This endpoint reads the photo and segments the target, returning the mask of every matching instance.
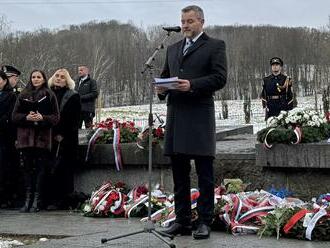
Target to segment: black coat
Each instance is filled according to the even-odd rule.
[[[0,139],[7,139],[16,135],[11,131],[15,129],[13,129],[13,125],[11,119],[12,111],[13,111],[16,100],[16,96],[14,92],[12,91],[3,91],[0,95]]]
[[[174,44],[168,47],[165,64],[161,76],[163,78],[176,76],[181,79],[186,79],[190,81],[191,87],[191,92],[181,92],[174,90],[167,91],[167,117],[165,137],[165,155],[182,154],[208,156],[215,156],[215,117],[214,100],[213,96],[214,92],[224,87],[226,83],[227,73],[227,69],[225,45],[224,41],[211,38],[204,33],[198,39],[189,49],[185,56],[182,53],[185,39]]]
[[[55,95],[50,89],[43,87],[39,89],[26,89],[22,91],[16,101],[14,109],[12,115],[12,121],[16,124],[17,130],[17,149],[28,148],[40,148],[44,149],[51,150],[52,142],[52,130],[53,126],[57,124],[59,120],[59,111],[57,101]],[[31,121],[26,120],[26,117],[30,111],[38,111],[43,115],[43,120],[39,122],[35,123]]]
[[[88,74],[88,76],[84,81],[79,84],[80,78],[76,81],[75,90],[79,93],[81,100],[81,111],[86,112],[95,113],[95,102],[98,95],[97,86],[96,80],[92,79]]]
[[[77,149],[78,143],[78,134],[80,114],[81,107],[80,98],[79,94],[76,91],[66,88],[56,90],[52,89],[56,96],[59,105],[60,115],[60,120],[58,124],[53,128],[53,136],[60,135],[64,138],[61,144],[61,149],[66,157],[74,157]],[[56,143],[53,147],[53,149],[57,149]]]

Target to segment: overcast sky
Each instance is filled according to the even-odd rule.
[[[124,23],[131,21],[136,25],[143,28],[153,25],[180,25],[180,9],[188,5],[195,4],[200,6],[204,9],[206,25],[226,25],[241,24],[256,25],[269,24],[279,26],[287,26],[291,27],[304,26],[318,28],[324,27],[329,23],[330,7],[330,0],[201,0],[197,1],[173,0],[0,0],[0,15],[4,15],[10,23],[12,31],[22,30],[23,31],[32,31],[41,28],[60,28],[67,25],[85,23],[93,20],[98,21],[108,21],[114,19]]]

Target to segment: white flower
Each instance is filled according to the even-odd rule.
[[[279,124],[276,123],[278,122],[277,118],[273,116],[273,117],[268,118],[266,122],[267,127],[275,127]]]
[[[313,115],[312,118],[313,121],[317,121],[319,118],[317,115]]]
[[[83,211],[86,212],[90,212],[91,210],[91,206],[87,204],[84,206],[84,207]]]

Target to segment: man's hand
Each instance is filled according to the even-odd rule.
[[[167,89],[166,87],[159,86],[155,86],[155,90],[157,94],[164,94]]]
[[[178,79],[177,82],[178,82],[178,86],[175,88],[179,91],[181,91],[186,92],[191,90],[191,85],[189,80],[182,79]]]

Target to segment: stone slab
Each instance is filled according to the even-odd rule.
[[[314,143],[292,145],[282,144],[276,144],[270,149],[264,148],[262,144],[256,144],[256,166],[265,167],[305,168],[330,168],[330,143],[324,142]]]
[[[216,140],[219,141],[223,140],[227,137],[229,136],[233,136],[243,134],[253,134],[253,125],[239,125],[235,126],[217,126],[216,131]]]

